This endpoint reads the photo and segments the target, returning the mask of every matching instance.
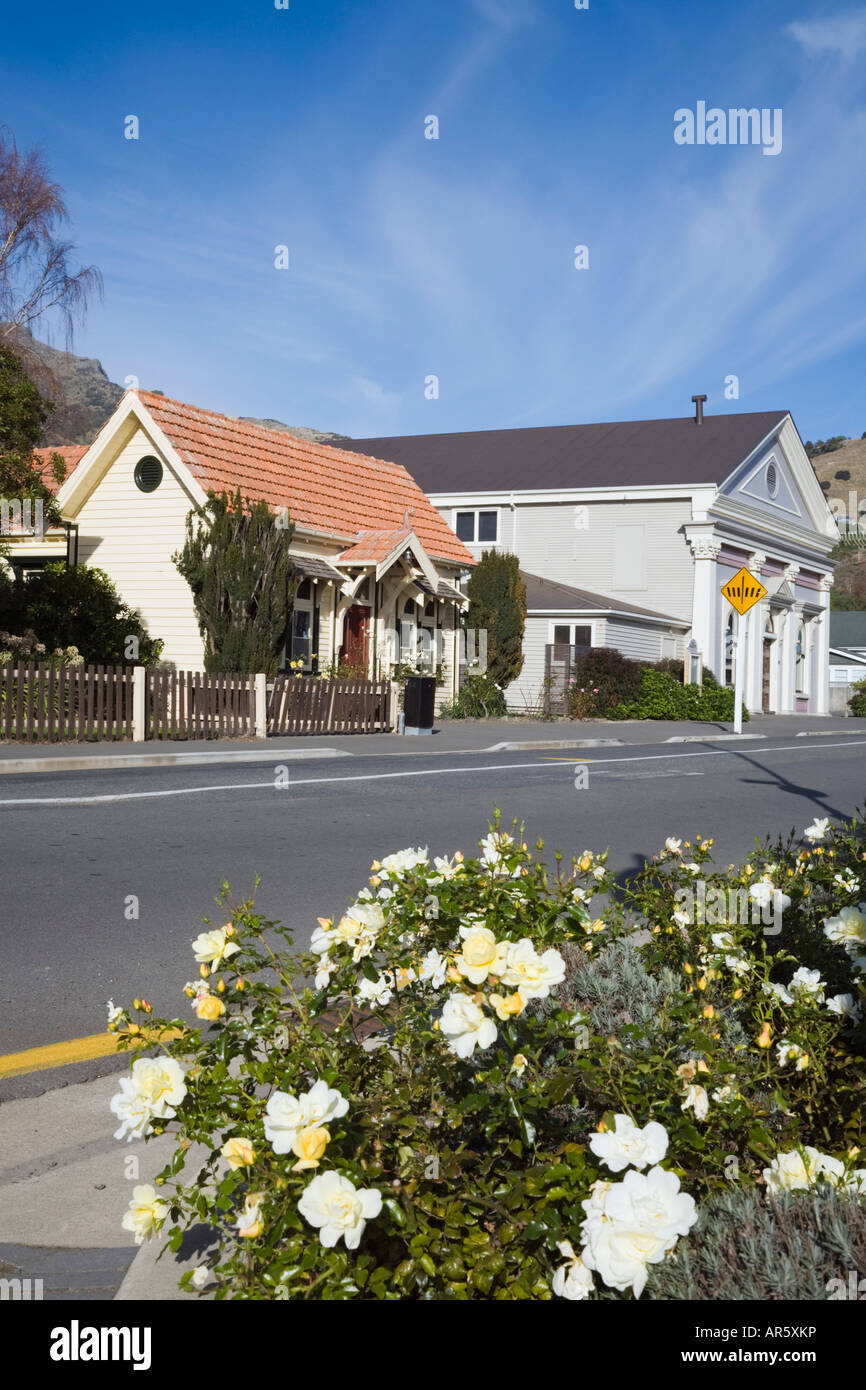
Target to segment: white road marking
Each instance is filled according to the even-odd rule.
[[[263,789],[277,790],[273,781],[242,784],[226,784],[91,796],[11,799],[0,800],[0,807],[87,805],[208,793],[212,792]],[[456,774],[473,774],[537,768],[552,768],[552,759],[540,762],[494,765],[479,767],[463,767],[420,769],[405,771],[289,780],[288,787],[327,785],[333,783],[358,782]],[[574,758],[575,765],[592,762],[595,776],[600,775],[609,764],[651,761],[669,761],[687,758],[731,757],[731,749],[706,749],[687,752],[598,759]],[[807,745],[800,744],[774,748],[749,749],[753,755],[767,756],[774,753],[806,751]],[[866,739],[853,743],[822,745],[822,750],[866,746]]]

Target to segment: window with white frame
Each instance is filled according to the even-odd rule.
[[[796,675],[795,686],[796,692],[801,695],[808,695],[808,632],[807,625],[802,622],[798,626],[795,651],[795,671]]]
[[[286,657],[287,663],[302,661],[304,671],[311,671],[314,653],[313,646],[316,622],[315,599],[315,590],[310,577],[302,581],[296,593],[286,649]]]
[[[591,647],[593,643],[593,630],[591,624],[552,623],[550,628],[549,639],[554,647],[554,656],[558,659],[568,659],[568,649],[574,647]]]
[[[455,510],[453,517],[453,525],[458,537],[464,544],[495,545],[499,539],[499,512],[495,509],[469,509],[465,510]]]

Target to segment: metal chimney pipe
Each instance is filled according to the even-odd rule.
[[[695,418],[695,424],[700,425],[703,421],[703,404],[707,401],[707,396],[705,395],[694,395],[690,398],[696,407]]]

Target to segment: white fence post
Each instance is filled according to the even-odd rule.
[[[267,738],[267,675],[259,672],[255,677],[255,737],[260,738]]]
[[[146,737],[145,710],[146,668],[136,665],[133,669],[133,706],[132,733],[133,741],[144,741]]]

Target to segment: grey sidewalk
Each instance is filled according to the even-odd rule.
[[[179,1292],[177,1282],[184,1270],[199,1264],[208,1239],[188,1241],[188,1253],[173,1257],[169,1252],[156,1262],[162,1242],[149,1241],[138,1247],[120,1224],[136,1183],[150,1183],[169,1158],[172,1146],[169,1138],[126,1144],[113,1139],[116,1122],[109,1109],[110,1098],[119,1088],[116,1074],[78,1085],[55,1089],[33,1098],[10,1101],[3,1106],[3,1124],[0,1133],[0,1278],[42,1279],[45,1300],[192,1299],[198,1296]]]
[[[403,736],[389,734],[275,737],[267,740],[150,741],[146,743],[36,744],[0,744],[0,774],[169,766],[202,766],[233,763],[295,761],[386,755],[407,756],[505,751],[509,748],[576,747],[595,744],[658,745],[673,739],[715,739],[731,735],[732,726],[722,721],[699,723],[687,721],[615,721],[539,720],[517,717],[497,720],[440,720],[431,736]],[[744,738],[811,736],[853,734],[866,729],[865,719],[839,716],[756,715],[743,727]]]

